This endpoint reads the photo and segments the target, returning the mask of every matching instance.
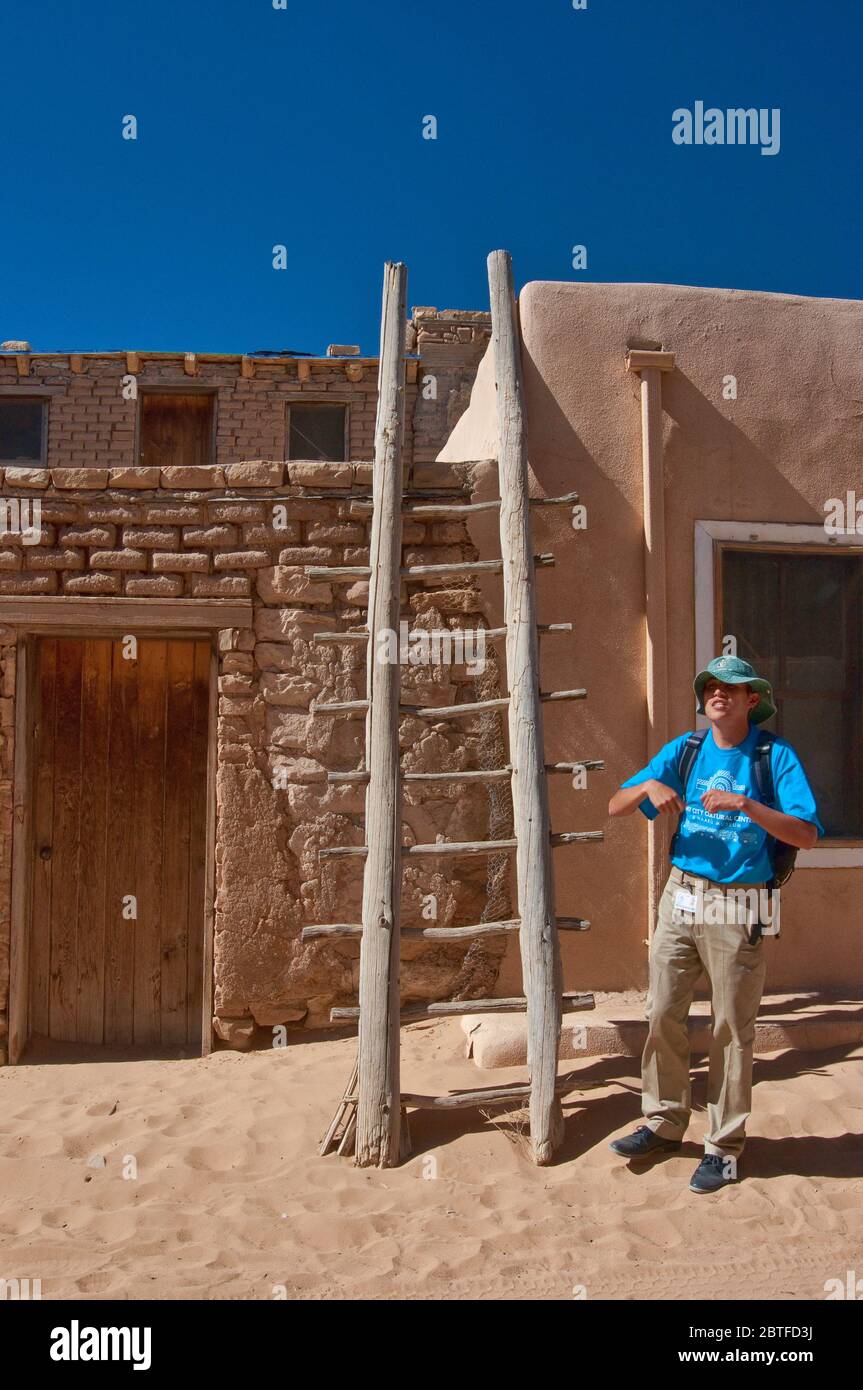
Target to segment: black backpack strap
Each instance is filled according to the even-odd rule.
[[[690,774],[698,753],[709,730],[702,729],[691,732],[687,737],[679,752],[678,759],[678,774],[683,790],[685,800],[687,787]]]
[[[772,770],[771,756],[775,735],[770,731],[765,730],[761,732],[755,749],[754,774],[761,802],[771,807],[775,805],[775,791]]]
[[[677,769],[683,792],[683,800],[685,807],[687,788],[690,774],[700,749],[709,730],[704,728],[689,733],[684,744],[679,749]],[[678,832],[676,829],[670,844],[669,854],[674,855]]]

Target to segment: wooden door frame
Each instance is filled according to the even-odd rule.
[[[32,719],[35,698],[36,638],[49,637],[118,639],[128,635],[176,640],[197,638],[210,641],[206,798],[206,822],[203,927],[201,1056],[212,1051],[212,1011],[214,950],[218,678],[219,662],[217,640],[219,630],[253,626],[252,601],[222,600],[160,600],[121,598],[19,597],[0,600],[0,624],[17,629],[13,793],[13,822],[8,1023],[8,1061],[17,1065],[29,1037],[31,902],[33,839],[33,792]]]

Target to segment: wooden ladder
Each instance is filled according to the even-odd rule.
[[[332,1009],[331,1020],[359,1022],[358,1061],[320,1150],[353,1153],[357,1166],[393,1166],[410,1151],[406,1107],[442,1109],[529,1102],[531,1149],[535,1163],[547,1164],[564,1136],[560,1095],[578,1086],[577,1073],[556,1076],[562,1012],[593,1009],[593,995],[562,992],[558,930],[587,930],[586,919],[555,917],[552,847],[602,840],[602,832],[551,833],[546,776],[602,768],[602,761],[544,763],[542,704],[586,698],[585,689],[542,693],[539,688],[538,637],[572,631],[571,623],[537,624],[534,568],[553,563],[553,556],[532,554],[530,506],[574,503],[578,496],[530,499],[518,320],[510,254],[497,250],[488,259],[499,434],[499,500],[460,504],[403,497],[401,454],[404,424],[406,269],[401,263],[385,265],[369,566],[305,568],[315,579],[369,578],[368,620],[365,632],[315,634],[315,641],[367,643],[367,699],[313,705],[315,713],[366,713],[366,770],[329,774],[329,781],[366,783],[365,844],[320,850],[321,860],[355,856],[364,860],[362,922],[306,926],[301,939],[354,935],[361,938],[359,1007]],[[482,573],[503,574],[505,627],[485,630],[485,638],[504,638],[509,696],[439,708],[401,704],[399,660],[376,660],[390,634],[399,634],[401,580],[405,578]],[[527,1011],[529,1084],[438,1097],[403,1094],[400,1089],[400,1027],[413,1020],[478,1013]],[[412,858],[495,854],[515,850],[518,918],[459,927],[400,929],[402,864]],[[519,931],[525,995],[521,998],[468,999],[399,1009],[400,938],[455,940]],[[504,840],[401,845],[401,782],[511,781],[515,837]],[[508,710],[510,763],[491,772],[401,773],[399,759],[399,715],[406,713],[431,720],[453,719],[495,709]],[[490,509],[500,511],[500,560],[401,567],[402,516],[433,520],[471,516]]]

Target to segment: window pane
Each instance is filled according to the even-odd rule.
[[[812,785],[828,836],[863,839],[863,556],[764,553],[728,550],[723,552],[722,632],[736,636],[738,653],[772,683],[779,713],[770,726],[795,746]]]
[[[14,463],[26,464],[41,463],[44,402],[36,400],[16,400],[0,398],[0,456],[5,464]]]
[[[289,459],[341,461],[345,458],[345,405],[290,405]]]

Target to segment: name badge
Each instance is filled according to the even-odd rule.
[[[676,892],[674,900],[674,909],[688,913],[694,913],[697,908],[697,900],[694,894],[686,890],[681,889]]]

